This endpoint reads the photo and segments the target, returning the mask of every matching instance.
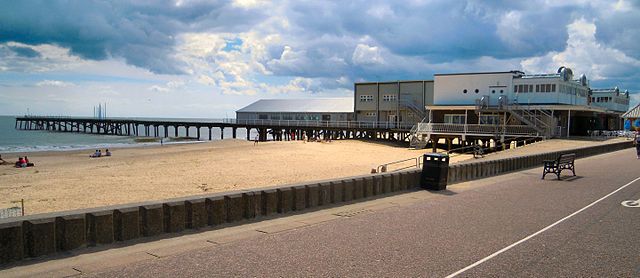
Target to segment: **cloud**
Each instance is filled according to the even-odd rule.
[[[631,75],[638,75],[637,70],[640,66],[640,60],[628,56],[622,51],[604,45],[597,41],[595,35],[597,29],[595,23],[590,22],[583,18],[581,18],[568,25],[566,29],[568,34],[568,38],[566,42],[566,47],[563,51],[557,52],[551,52],[543,56],[529,58],[522,61],[523,68],[528,71],[539,72],[548,72],[552,69],[562,65],[567,66],[572,68],[576,74],[586,74],[590,80],[595,81],[610,79],[621,79]]]
[[[32,58],[41,57],[40,53],[31,48],[27,47],[15,46],[6,46],[9,50],[13,51],[16,54],[21,57]]]
[[[208,1],[203,0],[109,1],[87,0],[68,5],[63,2],[41,1],[18,1],[0,10],[0,81],[10,86],[27,85],[32,87],[43,80],[63,80],[77,84],[74,90],[90,85],[119,83],[111,90],[133,98],[133,92],[144,92],[146,98],[166,98],[168,102],[183,101],[185,96],[201,96],[197,101],[215,99],[218,104],[231,99],[238,102],[263,96],[343,95],[353,90],[352,82],[412,79],[432,79],[434,73],[477,71],[498,71],[523,69],[531,73],[553,72],[561,65],[571,66],[577,74],[585,72],[595,86],[616,86],[633,91],[640,90],[640,74],[637,70],[640,57],[640,5],[638,1],[573,0],[483,1],[411,0],[400,5],[389,0],[319,1],[272,1],[250,0]]]
[[[362,65],[383,64],[385,60],[383,59],[379,48],[374,46],[370,46],[363,44],[358,44],[355,49],[352,56],[352,60],[354,64],[358,65]]]
[[[76,84],[69,82],[60,81],[56,80],[44,80],[37,83],[36,84],[37,87],[61,87],[63,88],[76,86]]]
[[[259,9],[238,8],[229,3],[206,1],[181,1],[174,4],[170,1],[143,2],[86,0],[69,5],[65,2],[43,1],[17,1],[3,7],[0,11],[0,43],[15,42],[31,45],[51,44],[69,49],[71,54],[90,60],[102,60],[112,58],[122,58],[129,64],[148,69],[153,72],[164,74],[183,74],[183,65],[173,57],[176,36],[186,31],[204,29],[223,29],[234,31],[261,18]]]

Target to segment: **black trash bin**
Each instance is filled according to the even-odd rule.
[[[430,154],[423,154],[423,164],[421,176],[420,184],[423,189],[432,190],[445,190],[447,184],[449,164],[449,156],[445,154],[439,154],[434,153]]]

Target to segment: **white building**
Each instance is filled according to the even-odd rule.
[[[353,121],[354,102],[352,98],[318,98],[316,99],[262,99],[236,111],[236,119],[241,120],[273,120],[296,121],[327,121],[331,122],[346,121]]]

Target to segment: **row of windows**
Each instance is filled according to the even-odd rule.
[[[320,120],[322,117],[322,115],[316,114],[268,114],[270,115],[264,114],[259,114],[257,119],[268,120],[266,119],[273,120],[301,120],[299,121],[308,120]]]
[[[444,117],[444,123],[453,124],[464,124],[465,122],[465,115],[463,114],[445,114]],[[481,115],[479,118],[480,124],[499,124],[500,122],[500,117],[497,115]]]
[[[390,102],[398,100],[396,95],[383,95],[383,96],[382,100],[386,102]],[[360,95],[360,101],[363,102],[370,102],[374,100],[374,99],[373,95]]]
[[[519,93],[540,92],[556,92],[556,84],[536,84],[535,87],[535,91],[534,89],[534,85],[532,84],[521,84],[519,85],[514,85],[514,92]]]
[[[396,101],[397,97],[396,95],[383,95],[383,101],[391,102],[392,101]]]
[[[544,93],[549,92],[556,92],[574,95],[584,96],[583,97],[587,96],[587,91],[583,89],[574,87],[572,86],[568,86],[560,84],[558,89],[555,84],[536,84],[535,86],[532,84],[521,84],[519,85],[514,85],[514,92],[519,93],[527,93],[540,92]]]
[[[373,96],[371,95],[360,95],[360,101],[363,102],[369,102],[373,101]]]
[[[612,101],[613,98],[611,97],[592,97],[591,100],[593,102],[608,102]]]

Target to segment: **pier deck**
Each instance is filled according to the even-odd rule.
[[[350,121],[341,122],[321,121],[256,120],[241,120],[231,119],[204,121],[197,121],[149,120],[117,118],[109,118],[101,119],[95,118],[26,116],[16,118],[15,128],[22,130],[39,130],[125,136],[167,137],[177,137],[181,128],[185,130],[186,137],[190,137],[190,129],[196,128],[196,135],[198,139],[202,138],[201,134],[203,127],[208,134],[208,139],[212,140],[212,129],[220,128],[220,139],[224,139],[224,129],[228,128],[232,129],[232,137],[237,138],[237,129],[246,129],[246,140],[250,140],[251,130],[256,129],[259,141],[266,141],[268,133],[272,135],[273,140],[279,140],[302,139],[305,134],[311,138],[334,139],[357,138],[375,138],[403,141],[407,141],[412,125],[406,125],[390,122],[372,122]]]

